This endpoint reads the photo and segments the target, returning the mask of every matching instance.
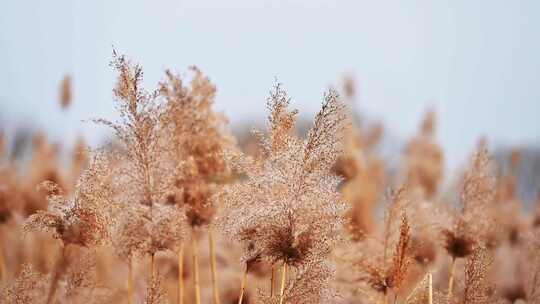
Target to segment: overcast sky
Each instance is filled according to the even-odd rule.
[[[479,136],[486,135],[496,144],[539,143],[540,137],[540,1],[316,1],[236,1],[163,1],[104,1],[43,1],[3,0],[0,6],[0,118],[12,123],[29,120],[38,127],[45,128],[55,138],[71,138],[82,133],[95,143],[99,135],[94,126],[80,120],[95,117],[114,117],[111,95],[115,75],[109,67],[112,45],[144,66],[147,86],[152,89],[167,67],[182,72],[191,64],[197,64],[218,86],[217,108],[225,111],[232,121],[253,120],[264,116],[266,96],[276,76],[284,84],[293,98],[293,105],[309,116],[318,109],[323,90],[338,83],[344,74],[353,74],[359,83],[359,108],[368,116],[382,121],[397,138],[407,138],[415,133],[420,119],[427,108],[434,107],[439,115],[438,138],[442,143],[451,165],[457,164],[471,151]],[[74,105],[67,113],[61,113],[58,104],[58,85],[65,73],[72,74],[74,82]]]

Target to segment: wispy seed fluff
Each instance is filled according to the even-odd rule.
[[[296,272],[291,280],[301,285],[312,283],[309,303],[319,303],[322,299],[322,286],[331,275],[331,271],[317,271],[316,278],[312,278],[307,282],[294,281],[310,276],[310,269],[321,269],[326,262],[328,256],[338,239],[339,230],[343,222],[345,206],[339,199],[337,188],[340,179],[330,172],[341,150],[341,139],[346,123],[343,107],[336,92],[331,90],[325,94],[321,110],[316,116],[312,127],[309,131],[306,140],[293,135],[297,112],[288,110],[290,99],[280,84],[276,84],[271,93],[267,103],[269,111],[267,135],[258,134],[263,155],[257,159],[252,159],[242,155],[232,156],[239,171],[245,173],[247,179],[227,187],[220,198],[224,204],[223,213],[220,218],[220,223],[226,234],[243,243],[246,249],[244,259],[248,262],[256,258],[292,267]],[[288,297],[294,297],[295,291],[289,288],[296,285],[292,282],[287,289]]]

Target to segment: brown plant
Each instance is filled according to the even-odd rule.
[[[26,220],[24,229],[27,231],[40,230],[52,231],[54,237],[60,239],[65,246],[72,244],[88,247],[99,244],[106,240],[108,236],[108,227],[109,219],[106,211],[109,205],[110,195],[108,168],[106,160],[102,155],[96,154],[90,166],[79,179],[76,192],[71,200],[64,197],[57,185],[51,182],[44,182],[43,187],[47,188],[49,204],[46,211],[39,211],[31,216]]]
[[[62,108],[63,109],[67,109],[70,105],[72,101],[72,94],[73,96],[72,89],[72,85],[71,76],[66,74],[62,80],[61,82],[60,89],[60,104]]]
[[[243,260],[248,261],[256,255],[273,263],[283,263],[283,273],[288,265],[298,269],[310,261],[319,260],[324,261],[336,243],[344,209],[339,201],[338,194],[335,190],[339,179],[329,173],[340,150],[340,133],[344,125],[344,118],[337,94],[332,90],[325,96],[322,108],[315,118],[314,124],[305,140],[298,139],[292,132],[297,112],[287,110],[290,100],[281,86],[277,84],[272,91],[268,100],[269,116],[268,137],[259,134],[263,153],[262,158],[256,159],[237,157],[236,166],[248,176],[245,181],[228,186],[220,197],[225,205],[224,212],[220,219],[222,229],[236,240],[242,242],[247,250]],[[281,301],[287,301],[282,296]],[[286,277],[282,274],[282,280]]]
[[[406,165],[405,174],[408,183],[411,189],[420,189],[428,199],[431,199],[437,192],[440,183],[443,177],[444,161],[444,156],[441,148],[435,141],[435,111],[428,111],[420,127],[420,134],[408,143],[405,152],[405,160],[404,164]]]
[[[465,271],[465,278],[462,303],[465,304],[484,304],[491,303],[490,294],[490,288],[487,276],[489,268],[492,263],[492,259],[485,248],[478,247],[467,260]]]

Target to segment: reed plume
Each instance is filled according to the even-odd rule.
[[[493,201],[494,191],[494,186],[493,179],[489,170],[489,157],[486,150],[481,147],[474,157],[471,166],[467,172],[463,182],[460,200],[462,207],[460,211],[453,219],[452,227],[443,230],[442,234],[444,238],[444,247],[451,258],[448,285],[448,294],[452,296],[456,259],[462,258],[466,258],[472,254],[477,246],[482,245],[483,241],[487,240],[487,236],[493,227],[490,205]]]
[[[382,296],[386,303],[391,291],[394,296],[394,302],[396,302],[406,277],[410,263],[412,259],[410,251],[411,230],[406,213],[402,213],[399,229],[399,234],[391,260],[388,259],[386,251],[389,244],[389,236],[390,232],[385,233],[385,237],[378,252],[372,253],[371,256],[361,256],[353,263],[358,267],[359,273],[358,281],[364,282],[374,291]],[[403,192],[398,192],[394,197],[395,202],[399,203],[402,199]],[[389,214],[387,223],[391,221],[394,216],[393,214]]]
[[[179,210],[160,205],[165,203],[170,177],[166,168],[169,151],[161,136],[163,132],[161,118],[164,114],[163,108],[158,99],[159,91],[148,92],[142,87],[143,71],[140,65],[134,64],[125,57],[113,51],[113,58],[111,65],[118,73],[117,83],[113,91],[116,102],[116,108],[120,115],[120,120],[116,122],[104,119],[96,119],[95,122],[110,127],[121,144],[121,149],[112,152],[119,164],[115,170],[116,180],[116,187],[123,190],[117,199],[121,203],[116,208],[117,217],[123,219],[117,222],[117,237],[116,242],[119,255],[127,259],[129,264],[134,252],[142,252],[150,256],[150,266],[149,285],[154,284],[154,260],[156,252],[174,247],[181,241],[184,231]],[[132,221],[139,223],[133,226]]]
[[[492,259],[484,248],[477,247],[467,260],[465,271],[465,278],[462,303],[467,304],[480,304],[491,303],[489,284],[487,277],[489,268],[492,262]]]
[[[60,96],[59,101],[60,99],[60,104],[63,110],[67,109],[71,104],[72,102],[73,97],[72,88],[72,83],[71,76],[69,75],[65,75],[62,80],[60,86]]]
[[[169,203],[180,205],[184,208],[188,223],[192,229],[194,235],[199,227],[208,226],[209,244],[211,259],[211,271],[213,290],[213,304],[220,304],[220,296],[218,282],[218,275],[215,250],[215,237],[211,226],[217,204],[212,198],[217,189],[227,180],[229,173],[228,165],[224,156],[225,150],[234,149],[234,140],[227,128],[227,119],[223,115],[212,110],[216,89],[197,67],[190,67],[194,75],[189,85],[185,85],[180,77],[170,71],[166,71],[166,80],[160,83],[159,91],[166,103],[165,112],[161,119],[166,133],[163,134],[171,146],[170,162],[175,170],[168,198]],[[192,240],[197,236],[193,235]]]
[[[42,185],[50,194],[48,198],[48,207],[46,211],[39,211],[28,218],[25,222],[24,227],[25,231],[32,231],[39,230],[51,232],[54,237],[62,241],[64,246],[73,245],[87,247],[100,244],[106,240],[109,232],[108,227],[109,219],[106,211],[109,205],[110,193],[108,169],[106,159],[100,154],[96,154],[89,168],[85,170],[80,178],[72,199],[65,197],[57,185],[51,182],[46,182]]]
[[[109,221],[107,213],[109,195],[107,181],[107,164],[101,154],[96,154],[90,166],[81,176],[77,185],[77,189],[72,199],[64,197],[56,184],[47,181],[43,185],[51,195],[48,196],[49,204],[46,211],[39,211],[28,218],[24,224],[24,230],[28,232],[33,231],[42,231],[51,232],[54,238],[58,239],[62,242],[60,252],[51,280],[47,303],[52,301],[61,278],[69,266],[70,260],[66,258],[68,246],[72,245],[84,247],[96,246],[102,243],[107,239],[109,231],[107,225]]]
[[[434,111],[428,111],[423,121],[421,122],[419,135],[414,138],[407,144],[404,157],[405,159],[403,163],[406,166],[404,174],[411,190],[419,190],[425,195],[427,199],[431,199],[437,192],[443,177],[444,171],[444,155],[442,150],[435,139],[435,135],[436,119]]]
[[[257,159],[237,155],[233,157],[238,170],[246,174],[247,180],[226,187],[220,198],[225,204],[224,212],[221,218],[221,226],[225,233],[243,244],[245,249],[243,261],[250,261],[255,255],[274,264],[282,264],[282,289],[285,293],[288,268],[309,272],[305,265],[324,261],[339,238],[338,232],[343,219],[344,205],[340,203],[336,187],[339,179],[329,173],[341,148],[341,133],[346,124],[342,106],[335,91],[329,91],[324,97],[322,108],[315,118],[313,126],[308,133],[306,140],[298,139],[292,132],[297,112],[288,110],[290,100],[280,84],[276,84],[271,93],[267,103],[270,113],[268,117],[268,136],[259,135],[263,155]],[[280,302],[288,302],[285,294],[280,294]],[[313,299],[315,304],[323,299]]]
[[[355,122],[352,127],[347,129],[344,136],[344,151],[338,158],[333,168],[338,175],[345,179],[340,187],[343,200],[351,205],[347,216],[348,220],[347,228],[350,232],[351,239],[358,241],[373,233],[375,229],[375,208],[377,203],[381,196],[386,179],[385,167],[384,163],[376,153],[376,148],[382,136],[383,130],[382,126],[378,124],[373,125],[368,129],[359,123],[359,119],[353,120],[355,114],[350,111],[355,107],[352,105],[348,105],[348,115],[351,121]]]

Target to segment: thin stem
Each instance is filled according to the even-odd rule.
[[[271,274],[270,287],[270,291],[271,297],[274,297],[274,293],[275,277],[275,265],[273,264],[271,268]]]
[[[65,259],[66,250],[66,246],[62,245],[60,253],[57,261],[55,267],[53,277],[51,278],[51,282],[50,287],[46,301],[47,304],[53,303],[55,298],[56,298],[56,290],[58,287],[58,283],[62,275],[65,270],[67,261]]]
[[[428,276],[429,272],[425,274],[425,275],[419,283],[418,282],[412,291],[411,291],[405,301],[405,303],[410,303],[413,296],[414,296],[419,292],[423,292],[423,290],[421,291],[418,290],[424,288],[424,283],[426,280]]]
[[[183,271],[184,273],[183,264],[183,254],[184,249],[183,247],[183,243],[182,243],[178,252],[178,300],[177,304],[183,304],[184,302],[184,290]]]
[[[155,269],[154,263],[155,257],[155,253],[153,253],[151,254],[150,265],[150,284],[152,284],[154,277],[154,267]]]
[[[219,295],[218,279],[217,272],[216,260],[215,249],[215,245],[213,233],[213,229],[209,226],[209,238],[208,236],[209,243],[211,262],[211,273],[212,277],[213,293],[213,303],[216,304],[220,304]]]
[[[7,274],[4,254],[2,240],[0,240],[0,282],[3,282],[7,280]]]
[[[430,271],[428,274],[428,304],[433,304],[433,294],[432,275]]]
[[[285,287],[286,281],[287,268],[287,264],[285,263],[283,263],[281,277],[280,297],[280,304],[283,304],[284,298]]]
[[[454,281],[455,266],[456,258],[452,257],[452,259],[449,268],[449,272],[448,291],[448,298],[450,299],[452,296]]]
[[[238,304],[242,304],[242,302],[244,295],[246,285],[248,270],[247,263],[246,265],[245,270],[243,274],[241,284],[241,289]]]
[[[133,302],[133,274],[132,257],[129,257],[128,260],[128,273],[127,284],[128,300],[128,304],[132,304]]]
[[[196,237],[194,233],[192,235],[192,253],[193,261],[194,277],[193,275],[194,281],[194,285],[196,304],[200,304],[201,302],[200,295],[199,276],[198,255],[198,246]]]

